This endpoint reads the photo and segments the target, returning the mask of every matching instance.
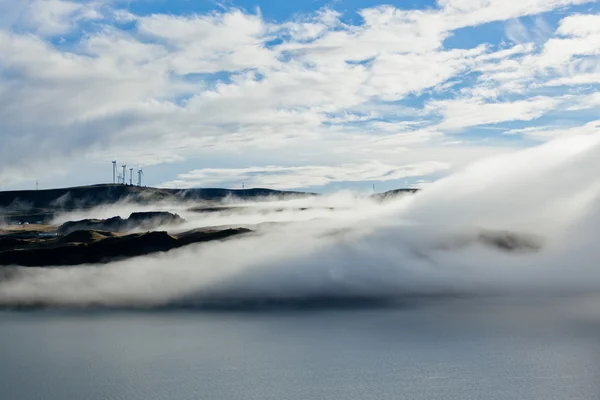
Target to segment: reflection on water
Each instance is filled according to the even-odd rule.
[[[567,299],[519,300],[447,299],[408,308],[283,310],[264,312],[201,312],[195,311],[141,312],[71,312],[64,311],[0,312],[1,371],[0,378],[1,398],[9,400],[50,399],[72,400],[225,399],[527,399],[600,399],[600,327],[595,300]]]

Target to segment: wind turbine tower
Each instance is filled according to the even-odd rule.
[[[134,168],[132,167],[130,168],[129,169],[130,173],[130,177],[129,184],[130,186],[134,185],[132,184],[133,174],[133,170]]]
[[[140,167],[137,172],[138,174],[138,180],[137,185],[141,187],[142,185],[142,181],[143,171]]]
[[[122,166],[123,170],[122,179],[122,184],[125,185],[126,181],[126,164],[123,164]]]
[[[113,167],[113,184],[116,184],[117,161],[115,160],[112,161]]]

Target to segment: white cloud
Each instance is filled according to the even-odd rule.
[[[535,18],[533,26],[528,27],[518,19],[509,20],[505,25],[505,32],[507,39],[514,43],[526,43],[533,42],[543,44],[553,33],[551,28],[543,17],[538,17]]]
[[[560,38],[555,38],[551,39],[545,44],[542,52],[535,62],[541,68],[556,68],[567,64],[576,56],[583,56],[596,55],[600,54],[600,34],[595,34],[584,37]]]
[[[600,107],[600,93],[596,92],[588,95],[579,96],[575,105],[569,107],[568,110],[574,111],[581,110],[591,109],[593,108]]]
[[[334,166],[312,166],[290,167],[272,166],[229,169],[208,169],[196,170],[183,174],[178,175],[178,180],[164,183],[160,187],[174,187],[181,188],[221,186],[230,187],[240,187],[243,181],[246,187],[265,187],[279,189],[290,189],[323,186],[333,182],[382,181],[386,181],[418,176],[428,175],[444,171],[450,168],[450,164],[437,162],[425,162],[417,164],[399,166],[389,165],[376,161],[372,161],[364,164],[346,164]]]
[[[505,134],[510,135],[514,135],[518,134],[530,137],[534,139],[545,141],[553,139],[562,136],[591,135],[600,132],[600,120],[599,120],[589,122],[582,126],[564,127],[553,127],[549,126],[531,127],[519,129],[514,129],[506,131]]]
[[[596,14],[595,15],[587,14],[579,14],[575,15],[569,16],[561,20],[557,33],[564,36],[585,37],[595,34],[600,34],[600,15]]]
[[[505,28],[505,33],[508,39],[514,43],[520,44],[532,41],[531,35],[525,25],[517,19],[512,19],[506,23]]]
[[[19,2],[2,0],[13,7],[11,24],[20,24],[34,31],[39,34],[47,36],[56,36],[68,33],[77,27],[78,23],[83,21],[98,20],[102,19],[103,16],[99,9],[101,2],[83,1],[57,0],[19,0]],[[2,3],[0,5],[0,12],[3,8]]]
[[[445,82],[449,79],[468,69],[474,63],[474,58],[485,51],[484,46],[469,50],[455,50],[443,52],[441,51],[423,54],[385,54],[376,59],[369,70],[372,76],[367,83],[366,93],[372,96],[376,96],[391,101],[401,99],[409,93],[417,93]]]
[[[572,5],[583,4],[592,2],[595,0],[438,0],[437,3],[442,6],[444,12],[452,23],[452,28],[456,28],[481,24],[489,22],[506,20],[528,15],[535,15],[561,7]]]
[[[309,41],[314,40],[325,34],[332,28],[339,27],[343,25],[339,19],[340,13],[330,9],[325,8],[317,11],[315,15],[304,19],[289,22],[282,24],[279,28],[282,32],[287,34],[296,41]],[[271,31],[277,31],[277,27],[271,26]]]
[[[474,68],[483,74],[477,80],[489,90],[493,90],[496,96],[509,93],[523,94],[543,86],[552,87],[599,83],[597,75],[600,70],[600,33],[596,32],[594,23],[598,18],[594,15],[575,15],[562,19],[554,37],[547,38],[550,29],[542,18],[537,19],[535,31],[539,32],[538,37],[543,38],[544,42],[539,52],[530,51],[503,59],[497,63],[484,62]],[[522,33],[530,36],[530,31]]]
[[[183,75],[193,73],[212,73],[224,70],[229,71],[242,70],[248,68],[258,68],[275,64],[277,55],[265,48],[264,43],[267,38],[268,28],[259,15],[252,15],[236,10],[222,14],[198,15],[188,17],[157,14],[146,17],[142,17],[137,20],[139,33],[157,40],[165,44],[170,51],[169,61],[170,67],[175,73]]]
[[[545,83],[545,86],[563,86],[584,85],[595,84],[600,83],[600,72],[596,73],[582,73],[572,74],[569,76],[558,78],[551,80]]]
[[[495,124],[507,121],[529,121],[540,117],[560,104],[561,100],[554,98],[540,96],[530,99],[511,102],[496,102],[492,103],[479,100],[468,99],[462,100],[454,100],[431,102],[427,106],[431,111],[442,115],[443,121],[436,127],[441,130],[458,130],[474,126],[488,124]]]

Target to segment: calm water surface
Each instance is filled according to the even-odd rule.
[[[527,399],[600,399],[600,325],[594,316],[582,315],[541,302],[534,305],[465,303],[459,301],[386,309],[352,309],[261,312],[227,312],[171,311],[165,312],[0,311],[0,400],[48,400],[269,399]]]

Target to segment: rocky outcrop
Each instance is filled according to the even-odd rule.
[[[189,245],[191,244],[225,239],[251,232],[250,230],[241,228],[233,229],[220,230],[210,229],[199,229],[174,236],[162,231],[122,235],[113,235],[109,232],[85,231],[76,231],[62,237],[41,243],[32,243],[26,248],[0,251],[0,265],[26,266],[30,267],[59,266],[106,263],[129,258],[163,252]]]
[[[103,220],[95,219],[88,219],[77,221],[69,221],[60,226],[58,230],[58,234],[66,235],[72,232],[82,230],[89,230],[111,232],[125,232],[135,230],[151,230],[164,225],[177,225],[186,221],[178,215],[167,212],[138,212],[131,214],[126,220],[119,217],[115,217]]]
[[[65,236],[60,238],[61,243],[91,243],[111,237],[118,236],[112,232],[101,231],[85,230],[80,230],[69,233]]]

